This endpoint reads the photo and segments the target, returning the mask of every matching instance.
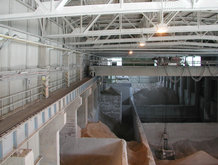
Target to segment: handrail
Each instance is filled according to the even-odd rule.
[[[5,109],[7,109],[13,107],[13,111],[15,109],[14,107],[18,108],[25,105],[24,101],[25,103],[28,100],[30,100],[31,103],[33,101],[32,98],[40,96],[42,94],[40,88],[41,90],[42,86],[38,86],[36,87],[25,91],[19,92],[17,93],[9,96],[3,97],[0,99],[0,114],[1,118],[2,116],[7,114],[8,113],[4,113]],[[29,96],[28,96],[24,98],[24,95],[29,93]],[[18,97],[19,98],[15,100],[14,97]],[[17,107],[16,106],[20,104],[23,104]],[[10,102],[7,104],[5,104],[5,102]],[[37,92],[35,91],[39,90],[39,92]],[[20,100],[19,97],[22,97]],[[10,112],[12,111],[10,110],[9,110]],[[12,99],[12,104],[11,102]]]
[[[40,88],[43,86],[38,86],[33,88],[32,88],[24,91],[13,94],[5,97],[0,97],[0,100],[4,99],[8,99],[10,97],[16,96],[16,95],[28,92],[29,91]]]

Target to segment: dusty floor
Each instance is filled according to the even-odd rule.
[[[146,156],[147,154],[147,148],[142,144],[135,141],[132,141],[127,143],[127,149],[128,159],[129,165],[146,165],[148,164],[148,160]],[[101,138],[117,138],[113,132],[104,124],[101,122],[97,122],[99,123],[88,123],[85,129],[82,129],[82,137],[86,137]],[[101,164],[104,165],[104,164],[105,163]]]

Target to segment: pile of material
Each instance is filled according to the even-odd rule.
[[[172,105],[179,104],[179,100],[178,97],[172,89],[170,89],[162,87],[158,87],[158,88],[147,89],[147,88],[141,90],[134,94],[134,99],[135,103],[137,106],[152,105]]]
[[[87,128],[82,129],[81,134],[82,137],[88,137],[103,138],[117,138],[115,134],[112,132],[111,131],[106,125],[101,122],[96,122],[98,123],[88,123],[86,127]]]
[[[74,155],[73,157],[68,155],[63,155],[62,158],[64,161],[65,162],[61,162],[61,165],[111,165],[113,161],[113,157],[108,155],[98,155],[92,154],[94,155],[89,155],[85,154],[87,155],[76,155],[76,156]],[[70,156],[70,160],[69,158]]]
[[[185,140],[179,141],[173,144],[173,147],[176,153],[176,158],[182,158],[194,153],[198,151],[202,150],[206,152],[212,156],[216,158],[218,158],[218,138],[217,138],[209,140],[197,142],[189,140]]]
[[[141,143],[140,143],[133,141],[131,142],[127,142],[127,147],[128,163],[130,165],[146,165],[150,162],[149,161],[147,157],[147,150],[146,146]]]
[[[127,143],[127,147],[128,161],[129,165],[147,165],[149,160],[148,161],[147,154],[147,148],[143,144],[133,141]],[[83,137],[102,138],[117,138],[115,134],[104,124],[102,122],[98,122],[96,123],[88,123],[86,127],[87,128],[82,129],[82,131],[81,136]]]
[[[159,161],[156,162],[157,165],[190,165],[194,164],[199,165],[218,165],[218,160],[206,153],[207,152],[201,151],[199,151],[195,153],[184,158],[176,160],[171,161],[167,160]]]

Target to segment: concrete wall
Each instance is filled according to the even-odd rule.
[[[65,164],[66,165],[71,164],[73,161],[75,165],[79,165],[81,162],[85,162],[91,165],[97,164],[101,163],[107,165],[128,165],[127,160],[126,143],[124,140],[116,139],[112,139],[91,138],[79,138],[74,140],[70,139],[70,140],[66,139],[65,143],[63,145],[63,149],[61,152],[61,159]]]
[[[218,127],[218,123],[167,123],[167,132],[169,136],[169,143],[171,144],[182,140],[201,141],[210,140],[218,137],[218,131],[216,131]],[[158,145],[160,144],[160,140],[164,130],[164,123],[143,123],[143,127],[145,132],[146,133],[149,144],[154,145]]]
[[[164,121],[171,122],[195,122],[200,121],[200,116],[199,112],[196,108],[195,106],[179,105],[149,105],[145,106],[136,106],[139,117],[142,122],[166,122]]]
[[[62,83],[66,81],[65,75],[65,71],[68,70],[68,78],[71,83],[79,79],[79,74],[83,75],[80,71],[83,67],[87,67],[89,57],[79,53],[76,54],[71,52],[66,54],[64,51],[45,47],[41,47],[24,43],[20,43],[10,40],[6,40],[4,39],[0,41],[0,47],[3,46],[0,50],[0,72],[7,74],[9,73],[5,71],[25,71],[29,69],[49,68],[55,70],[49,74],[49,91],[52,92],[59,88],[63,87],[65,84]],[[45,26],[45,31],[43,32],[40,27],[40,23],[38,19],[32,19],[34,20],[15,21],[7,22],[3,22],[3,24],[0,24],[0,34],[4,34],[31,41],[39,42],[41,41],[46,44],[55,46],[62,47],[63,40],[59,39],[51,41],[42,37],[46,34],[63,34],[62,22],[57,20],[48,19],[44,22]],[[32,76],[28,76],[28,78],[19,78],[22,76],[19,75],[12,79],[8,79],[0,82],[0,98],[4,98],[11,95],[41,86],[41,76],[34,75]],[[41,96],[35,94],[39,94],[43,90],[39,89],[26,93],[17,95],[12,98],[3,99],[3,103],[0,102],[0,108],[11,104],[11,107],[4,109],[3,115],[23,105],[39,98]],[[31,7],[26,6],[18,1],[8,0],[1,0],[0,10],[0,14],[16,13],[32,11]],[[76,56],[80,56],[81,62],[77,63]],[[16,104],[17,101],[27,98],[28,99]],[[33,7],[36,1],[33,1]],[[28,2],[30,1],[24,1],[23,3]]]
[[[135,138],[137,141],[143,143],[147,148],[147,152],[148,164],[151,165],[155,165],[155,162],[149,145],[147,138],[147,136],[143,128],[143,126],[141,122],[137,113],[135,103],[134,105],[133,97],[131,97],[132,113],[133,119],[133,123]]]
[[[122,94],[122,102],[126,101],[126,103],[129,103],[128,99],[130,98],[130,90],[131,84],[129,83],[116,83],[118,84],[115,83],[107,85],[110,87],[112,87],[117,90],[121,92]]]
[[[29,149],[21,149],[17,151],[19,152],[18,153],[13,155],[10,160],[5,163],[5,165],[15,165],[13,164],[20,165],[34,165],[33,151]]]
[[[42,61],[40,61],[39,56],[40,51],[38,46],[29,45],[24,43],[18,43],[13,41],[7,40],[2,40],[0,45],[4,44],[1,50],[0,48],[0,71],[6,71],[21,70],[37,68]],[[32,41],[39,41],[40,39],[38,35],[40,34],[39,26],[39,22],[36,18],[35,20],[19,21],[13,21],[9,23],[5,22],[5,24],[16,29],[29,33],[32,33],[32,35],[19,32],[15,30],[11,30],[0,26],[0,34],[8,34],[15,37],[24,39]],[[41,85],[41,81],[38,81],[38,76],[33,76],[26,79],[21,79],[17,78],[10,81],[4,80],[6,81],[0,81],[0,98],[33,88]],[[30,9],[17,1],[2,0],[0,7],[0,14],[4,14],[18,12],[25,12],[30,11]],[[51,65],[52,66],[63,66],[59,59],[63,51],[53,50],[47,48],[46,54],[47,58],[47,66]],[[62,29],[54,23],[48,21],[47,27],[56,33],[62,33]],[[13,99],[4,100],[3,106],[17,101],[22,98],[26,97],[25,93],[24,95],[15,96]],[[17,104],[11,109],[15,109],[22,104]],[[31,93],[33,95],[39,92],[39,89]],[[53,79],[54,75],[51,75],[51,79]],[[51,42],[47,44],[56,44]],[[35,97],[34,100],[39,97]],[[28,101],[24,101],[25,104]]]
[[[108,117],[114,120],[115,121],[121,122],[122,118],[122,96],[121,92],[117,91],[115,91],[120,93],[110,94],[108,91],[112,91],[110,90],[114,88],[110,88],[108,90],[101,92],[100,98],[101,96],[99,104],[101,113],[102,113]]]
[[[181,106],[182,105],[194,105],[198,111],[199,115],[200,115],[201,121],[210,122],[214,122],[218,121],[218,81],[212,77],[204,77],[200,79],[194,80],[194,78],[188,77],[160,77],[160,81],[162,85],[162,86],[173,89],[178,94]],[[177,82],[178,83],[173,83],[173,82]],[[171,79],[172,81],[169,80]]]

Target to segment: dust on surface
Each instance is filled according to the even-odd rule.
[[[195,153],[183,158],[175,160],[164,160],[156,161],[156,164],[159,165],[218,165],[218,160],[211,156],[207,153],[203,151],[199,151]]]
[[[149,160],[147,154],[147,147],[141,143],[139,143],[135,141],[130,141],[132,142],[127,142],[127,151],[128,161],[129,165],[148,165]],[[82,137],[102,138],[117,138],[113,132],[104,124],[102,122],[98,122],[96,123],[88,123],[86,127],[87,128],[82,129]]]

